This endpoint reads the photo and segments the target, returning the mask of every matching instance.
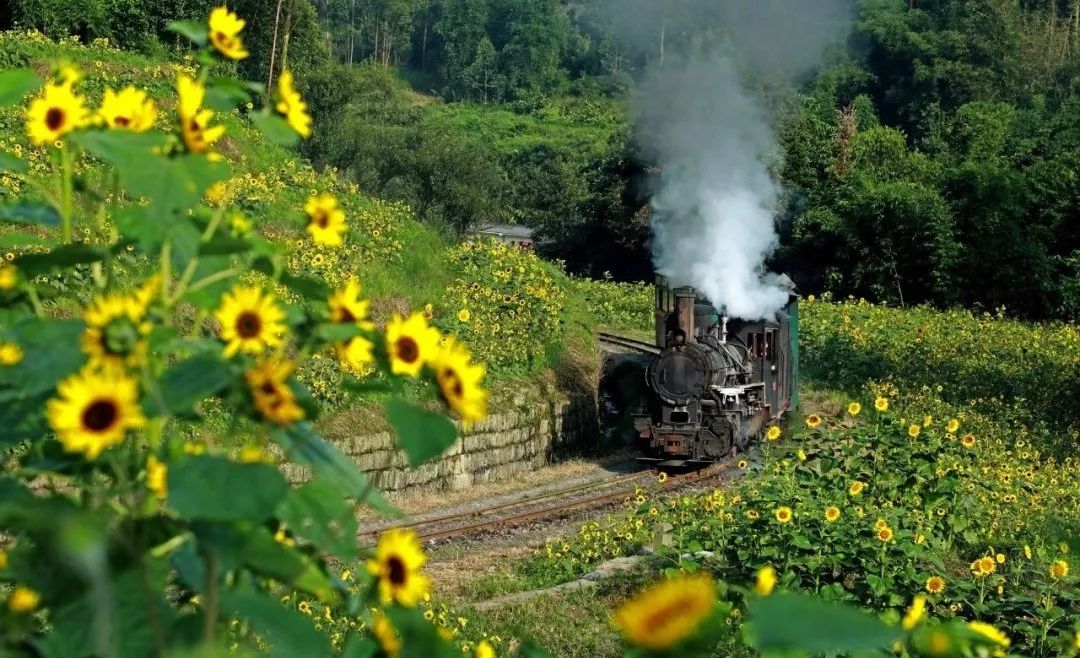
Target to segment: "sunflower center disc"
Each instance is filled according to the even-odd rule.
[[[50,130],[55,131],[60,129],[64,125],[65,115],[63,110],[59,108],[50,108],[47,112],[44,119],[46,125]]]
[[[118,415],[118,411],[114,402],[110,400],[96,400],[84,410],[82,417],[83,423],[87,429],[96,432],[101,432],[106,430],[113,426],[117,419]]]
[[[389,581],[395,585],[404,585],[406,578],[406,569],[404,564],[401,559],[395,556],[388,559],[387,563],[389,574],[388,572]]]
[[[396,345],[398,358],[407,363],[413,363],[419,358],[419,349],[415,340],[409,337],[403,337],[398,340]]]
[[[240,315],[236,322],[236,330],[240,337],[246,339],[255,338],[260,334],[262,326],[262,322],[260,318],[256,313],[246,312]]]

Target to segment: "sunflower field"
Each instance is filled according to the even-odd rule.
[[[357,559],[355,506],[395,513],[352,462],[314,429],[323,408],[296,374],[315,358],[332,359],[342,386],[360,392],[378,389],[400,446],[414,466],[440,453],[457,438],[450,414],[466,425],[486,417],[485,365],[475,361],[465,343],[432,327],[423,312],[393,313],[376,329],[358,280],[310,266],[318,258],[395,254],[393,221],[402,208],[339,199],[340,189],[307,169],[290,174],[305,199],[292,212],[304,224],[285,240],[254,231],[249,217],[263,194],[284,197],[257,175],[234,178],[230,147],[257,131],[269,142],[288,148],[312,133],[311,119],[286,70],[271,89],[228,76],[228,61],[244,57],[243,19],[221,6],[202,23],[175,23],[171,28],[198,49],[191,63],[161,70],[168,91],[128,85],[123,67],[20,66],[19,53],[48,53],[61,45],[34,38],[3,39],[0,103],[5,130],[16,123],[23,133],[0,146],[3,260],[0,264],[0,441],[6,460],[0,484],[0,651],[4,656],[285,656],[460,655],[460,650],[421,611],[431,585],[421,570],[426,559],[413,534],[389,531],[361,555],[363,569],[350,576],[330,569],[330,562]],[[346,611],[352,620],[342,637],[332,638],[293,602],[301,598]],[[206,440],[188,441],[212,407],[229,409],[229,428]],[[307,467],[311,481],[292,488],[274,463],[281,459]],[[97,43],[86,54],[109,50]]]

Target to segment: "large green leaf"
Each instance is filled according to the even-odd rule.
[[[208,29],[205,23],[197,21],[172,21],[167,24],[167,29],[186,38],[197,46],[202,47],[206,46],[208,41]]]
[[[283,118],[268,111],[251,113],[250,118],[255,125],[267,138],[271,142],[278,145],[290,147],[296,145],[299,141],[300,137]]]
[[[42,78],[34,72],[28,69],[17,69],[0,72],[0,108],[18,103],[31,92],[41,86]]]
[[[290,587],[307,592],[325,601],[330,600],[333,596],[333,586],[328,577],[311,558],[275,540],[268,530],[261,527],[254,530],[241,555],[245,563],[255,571]]]
[[[222,457],[203,455],[186,459],[170,467],[168,475],[168,502],[183,518],[219,521],[242,520],[260,522],[271,517],[288,490],[287,482],[275,467],[260,463],[236,463]]]
[[[283,450],[287,459],[310,467],[317,478],[336,488],[343,496],[357,499],[386,514],[396,514],[396,510],[387,502],[377,488],[373,486],[350,458],[316,434],[309,423],[301,422],[286,428],[278,428],[270,434]]]
[[[294,610],[284,608],[276,598],[250,589],[226,592],[222,597],[222,609],[225,613],[248,623],[270,647],[270,655],[285,658],[321,658],[330,656],[331,650],[327,640],[328,636],[316,630],[311,619]]]
[[[398,398],[393,398],[386,402],[384,409],[388,420],[394,429],[401,447],[407,453],[411,465],[416,466],[442,453],[453,444],[457,436],[456,429],[451,421],[442,414],[429,411]]]
[[[47,253],[37,253],[25,254],[15,259],[14,263],[24,275],[31,277],[58,269],[64,269],[75,265],[96,262],[104,258],[105,252],[102,248],[87,244],[74,243],[61,246]]]
[[[335,487],[322,480],[315,480],[291,491],[278,508],[277,516],[296,534],[347,561],[355,558],[357,525],[352,506]]]
[[[23,201],[11,204],[0,205],[0,222],[5,222],[25,224],[38,224],[53,227],[59,226],[61,221],[59,214],[53,206],[42,203]]]
[[[207,106],[215,110],[224,112],[232,110],[238,106],[250,101],[250,94],[246,86],[236,79],[224,76],[211,78],[208,82],[205,102]]]
[[[23,173],[28,170],[28,164],[27,162],[4,151],[0,151],[0,171]]]
[[[755,599],[749,605],[747,631],[754,647],[761,652],[796,650],[812,654],[860,652],[888,649],[901,633],[897,628],[888,626],[875,617],[856,609],[825,602],[817,598],[787,593],[777,593],[770,596]]]
[[[227,363],[218,355],[204,354],[172,365],[164,372],[160,381],[161,396],[167,410],[173,414],[182,416],[195,414],[195,404],[224,389],[232,379]]]
[[[44,319],[35,317],[25,317],[3,327],[5,338],[22,347],[24,357],[20,363],[0,368],[0,391],[6,385],[18,391],[20,396],[32,396],[43,393],[50,393],[59,381],[77,371],[85,361],[80,345],[80,338],[85,326],[81,321]]]

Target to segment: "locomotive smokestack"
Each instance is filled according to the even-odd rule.
[[[674,290],[675,302],[675,314],[677,325],[677,330],[682,332],[686,343],[691,343],[696,341],[695,334],[695,312],[696,292],[694,288],[690,287],[681,287]]]

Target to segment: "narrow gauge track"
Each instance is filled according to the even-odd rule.
[[[585,497],[575,497],[538,508],[529,508],[492,518],[477,520],[472,519],[518,508],[532,506],[539,501],[563,497],[589,490],[608,487],[639,479],[652,471],[640,471],[632,474],[557,491],[526,500],[511,502],[464,513],[394,525],[378,530],[367,531],[357,534],[361,540],[374,540],[380,532],[394,528],[414,529],[420,541],[425,542],[458,537],[500,527],[520,525],[559,515],[571,511],[601,506],[622,500],[635,494],[636,487],[626,488]],[[731,471],[733,466],[725,461],[700,470],[669,477],[663,485],[663,489],[669,489],[707,479]]]
[[[654,344],[604,332],[598,332],[597,335],[599,342],[624,348],[637,352],[647,354],[659,354],[662,350]]]

